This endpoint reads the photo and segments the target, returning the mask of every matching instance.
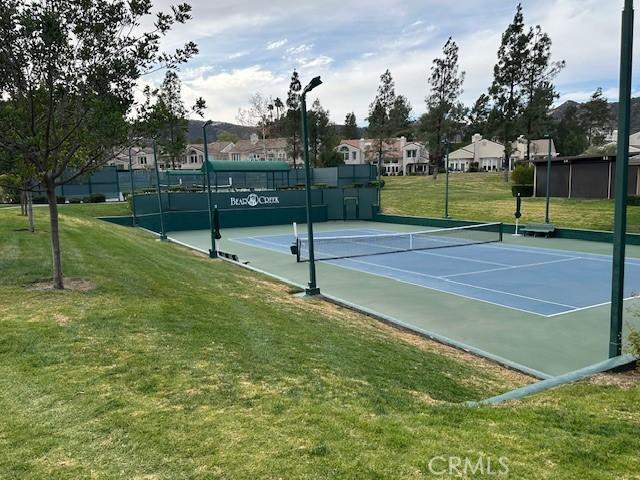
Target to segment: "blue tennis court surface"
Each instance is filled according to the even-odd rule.
[[[607,304],[610,300],[611,260],[609,256],[587,253],[494,243],[485,243],[424,250],[418,250],[321,261],[342,268],[364,272],[409,284],[547,317],[551,317]],[[296,261],[290,251],[293,235],[268,235],[232,239],[232,241],[289,255],[292,263]],[[632,298],[640,291],[640,260],[630,259],[626,263],[625,297]],[[385,234],[390,232],[374,229],[352,229],[318,233],[317,238],[330,237]],[[322,240],[317,245],[319,257],[322,258]]]

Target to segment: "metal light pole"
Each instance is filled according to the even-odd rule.
[[[442,141],[445,147],[445,205],[444,218],[446,219],[450,218],[448,213],[449,195],[449,143],[448,138]]]
[[[546,192],[545,215],[545,222],[546,224],[550,223],[549,216],[550,194],[551,163],[552,142],[552,138],[549,134],[544,136],[548,139],[548,152],[546,170]]]
[[[309,283],[305,293],[310,296],[320,294],[320,290],[317,286],[316,277],[313,230],[312,215],[311,184],[311,175],[309,163],[307,114],[306,109],[306,94],[318,86],[322,83],[320,76],[317,76],[304,88],[301,94],[301,107],[303,138],[303,155],[305,171],[306,187],[306,208],[309,252]]]
[[[206,182],[209,218],[210,227],[211,247],[209,250],[209,258],[217,258],[217,253],[214,222],[213,211],[213,204],[211,196],[211,186],[209,166],[207,134],[206,128],[213,122],[209,119],[203,126],[204,155],[205,167]]]
[[[156,177],[157,187],[157,194],[159,210],[160,220],[160,240],[166,240],[167,236],[165,231],[163,207],[162,202],[160,180],[158,163],[157,154],[157,148],[156,141],[154,138],[153,143],[153,147],[154,165]]]
[[[615,176],[615,203],[613,245],[612,288],[611,301],[609,358],[619,356],[622,352],[622,334],[623,316],[625,249],[626,238],[627,188],[629,153],[630,107],[632,79],[632,57],[634,16],[633,7],[633,0],[626,0],[622,16],[619,100],[618,137]]]
[[[136,217],[135,197],[134,195],[135,191],[134,178],[132,166],[132,149],[130,146],[128,150],[129,169],[131,189],[131,195],[132,217],[132,225],[135,226],[137,222]]]

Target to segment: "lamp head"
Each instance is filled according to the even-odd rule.
[[[318,86],[323,83],[322,82],[320,76],[315,76],[310,82],[303,90],[302,95],[305,95],[312,90]]]
[[[204,123],[203,128],[208,126],[212,124],[213,123],[212,120],[208,120]]]

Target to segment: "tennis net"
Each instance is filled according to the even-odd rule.
[[[323,237],[319,236],[314,238],[314,249],[315,259],[320,260],[338,259],[403,252],[407,251],[437,249],[496,242],[502,241],[502,223],[489,223],[406,233],[396,233],[367,235]],[[309,261],[309,242],[307,238],[298,238],[296,251],[298,261]]]

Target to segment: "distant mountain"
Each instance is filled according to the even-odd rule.
[[[640,131],[640,97],[631,98],[631,107],[630,130],[633,133]],[[581,103],[570,100],[551,110],[550,115],[554,120],[559,121],[568,107],[572,105],[575,106],[580,107]],[[609,102],[610,114],[610,128],[613,130],[617,129],[618,102]]]
[[[250,135],[256,132],[255,128],[224,122],[213,121],[212,125],[207,130],[207,138],[208,142],[216,141],[219,134],[224,131],[237,135],[241,139],[249,139]],[[188,143],[198,143],[203,141],[203,132],[202,128],[205,122],[200,120],[189,120],[188,133]]]
[[[250,127],[224,122],[213,121],[213,123],[207,130],[207,138],[208,142],[216,141],[219,134],[224,131],[237,135],[241,139],[249,139],[252,133],[259,133],[256,128]],[[199,143],[203,141],[203,134],[202,127],[205,121],[201,120],[189,120],[188,133],[188,143]],[[358,138],[363,138],[367,129],[358,127]],[[340,138],[342,138],[342,132],[345,125],[336,125],[336,129]]]

